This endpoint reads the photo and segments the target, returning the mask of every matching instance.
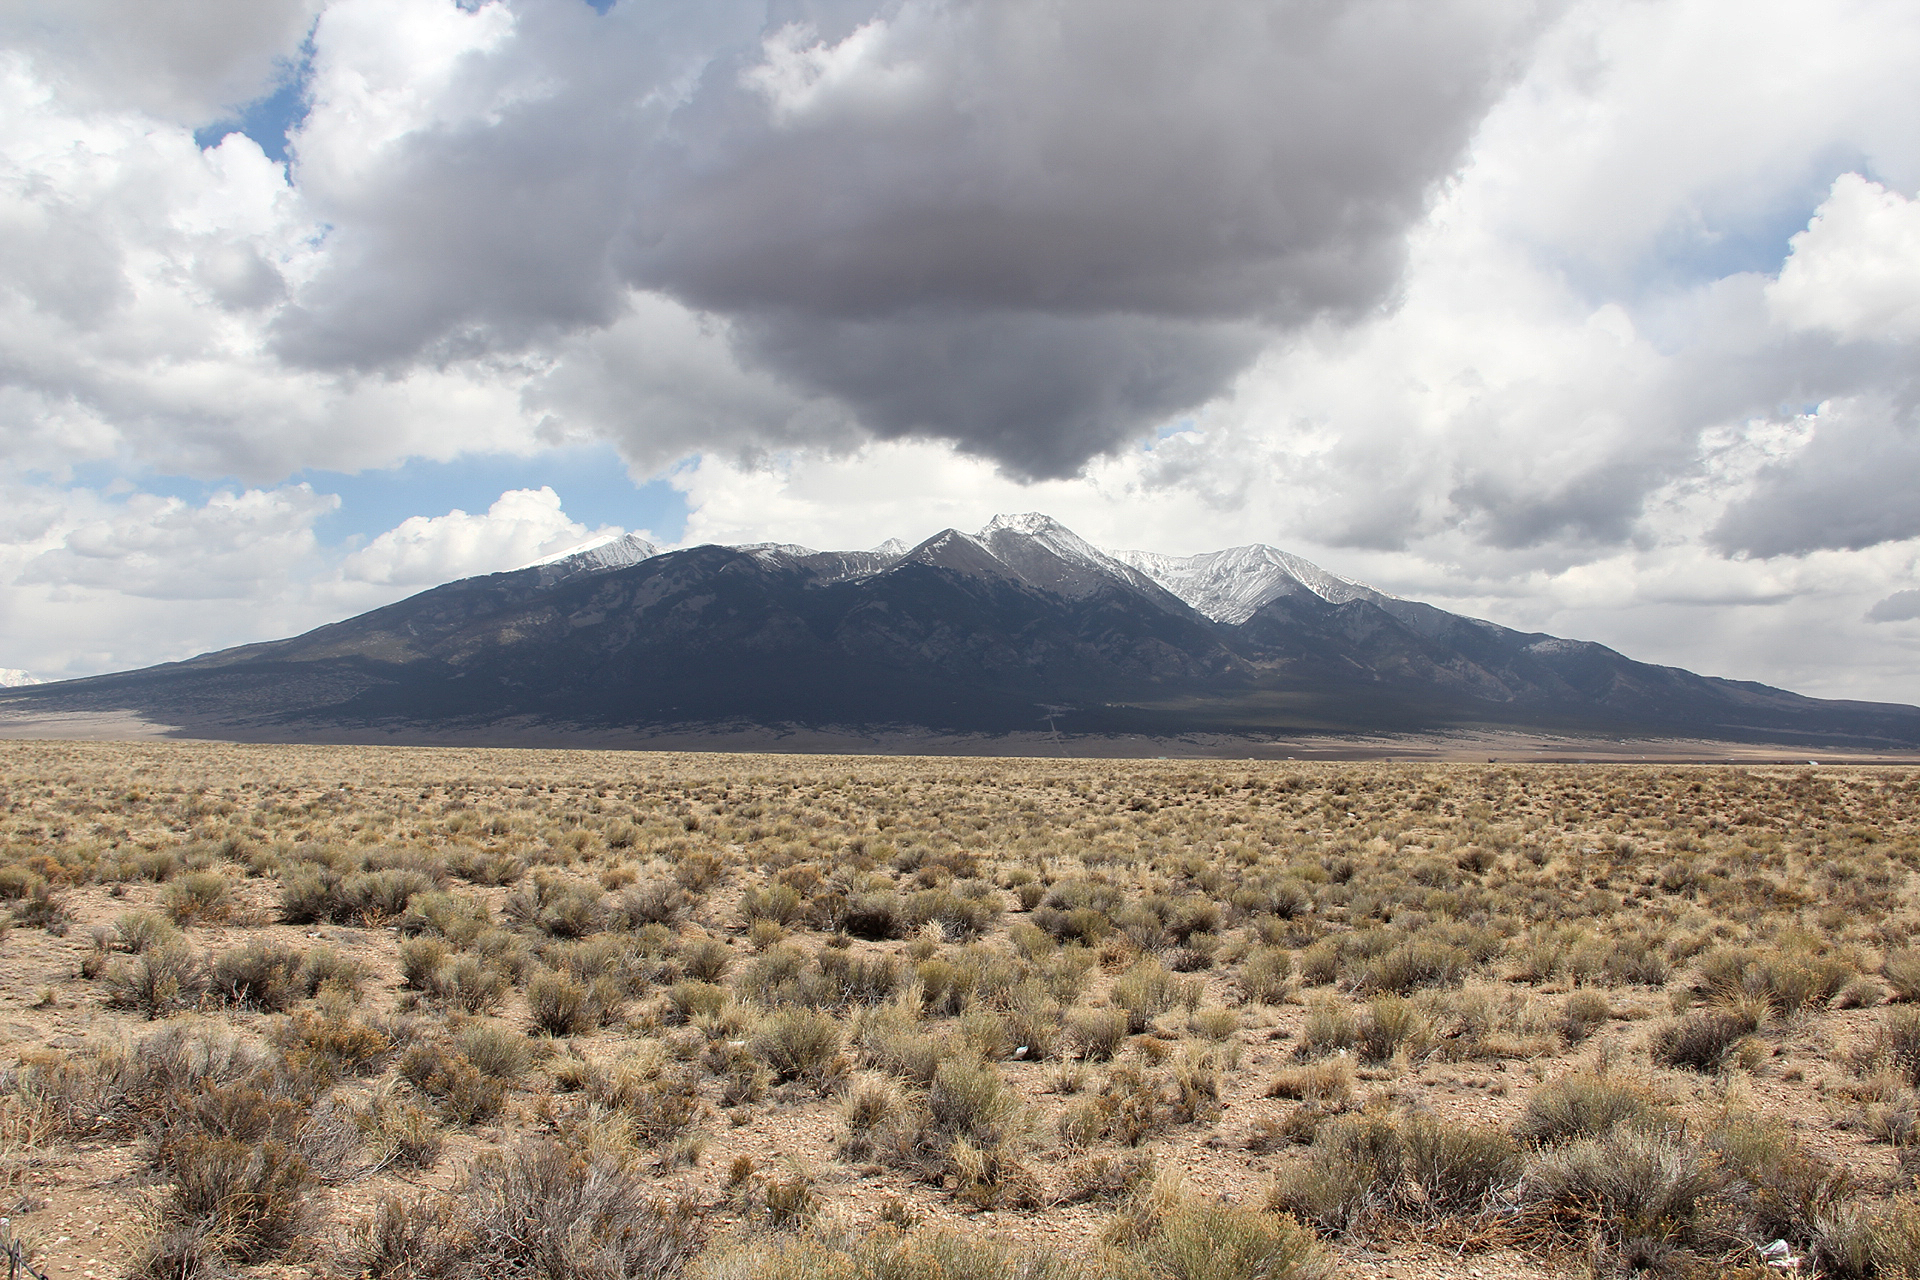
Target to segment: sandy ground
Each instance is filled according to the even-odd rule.
[[[35,715],[0,709],[0,738],[33,741],[65,740],[70,741],[147,741],[164,739],[179,734],[179,727],[150,721],[131,711],[79,712]]]

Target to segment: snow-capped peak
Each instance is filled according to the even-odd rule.
[[[620,534],[606,533],[570,548],[533,562],[523,568],[560,566],[579,571],[609,570],[627,567],[658,555],[660,550],[656,545],[636,534]]]
[[[1219,622],[1239,625],[1270,601],[1304,591],[1336,605],[1360,598],[1377,604],[1395,599],[1362,584],[1333,574],[1304,559],[1261,543],[1186,557],[1138,551],[1114,551],[1114,558],[1139,570],[1199,612]]]
[[[763,542],[737,545],[733,549],[751,554],[762,559],[776,558],[780,557],[797,558],[812,556],[819,554],[815,549],[798,544]]]
[[[1060,559],[1072,564],[1110,571],[1115,563],[1111,557],[1057,521],[1041,513],[1026,513],[1015,515],[997,515],[974,537],[1003,560],[1008,560],[1008,552],[1018,557],[1020,548],[1036,544]]]
[[[1056,520],[1042,513],[1024,513],[1011,515],[997,515],[975,536],[991,547],[997,540],[996,535],[1011,534],[1033,539],[1064,559],[1098,565],[1109,563],[1112,558]]]
[[[9,668],[0,668],[0,688],[17,688],[46,683],[23,669]]]
[[[979,536],[984,537],[1001,530],[1036,536],[1055,533],[1064,533],[1071,537],[1075,536],[1063,524],[1040,511],[1014,514],[996,514],[980,532]]]
[[[1082,538],[1061,523],[1039,512],[996,516],[980,532],[976,541],[1028,583],[1076,599],[1111,586],[1116,580],[1166,606],[1179,607],[1165,597],[1164,589],[1149,577]]]

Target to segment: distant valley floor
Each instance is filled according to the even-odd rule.
[[[429,728],[401,725],[356,728],[316,724],[160,723],[135,711],[35,712],[0,708],[0,741],[152,741],[169,739],[264,744],[471,747],[483,748],[848,755],[1119,759],[1261,759],[1580,763],[1664,763],[1831,764],[1854,763],[1920,764],[1920,751],[1841,749],[1675,737],[1620,738],[1498,729],[1396,734],[1237,735],[1196,733],[1167,737],[1139,735],[955,734],[913,729],[870,731],[799,726],[677,726],[647,731],[622,731],[514,721],[465,728]]]

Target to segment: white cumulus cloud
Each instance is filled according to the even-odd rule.
[[[505,491],[483,514],[471,514],[457,509],[442,516],[411,517],[347,557],[341,570],[347,580],[382,585],[426,586],[470,576],[513,569],[580,543],[591,536],[625,531],[603,527],[595,531],[567,517],[553,488]]]
[[[1849,340],[1920,340],[1920,203],[1852,172],[1841,175],[1805,230],[1792,237],[1792,249],[1777,279],[1768,287],[1767,297],[1775,317],[1792,328],[1825,330]]]
[[[135,597],[202,600],[252,595],[260,583],[296,570],[316,552],[312,521],[337,506],[337,499],[300,484],[269,491],[219,492],[201,504],[141,493],[71,523],[54,545],[25,561],[17,576],[20,583],[100,588]]]

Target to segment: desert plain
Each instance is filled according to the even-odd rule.
[[[0,744],[0,1214],[24,1261],[54,1280],[223,1276],[707,1280],[1003,1280],[1284,1280],[1309,1276],[1920,1275],[1920,769],[1896,765],[1698,765],[881,757],[23,741]]]

